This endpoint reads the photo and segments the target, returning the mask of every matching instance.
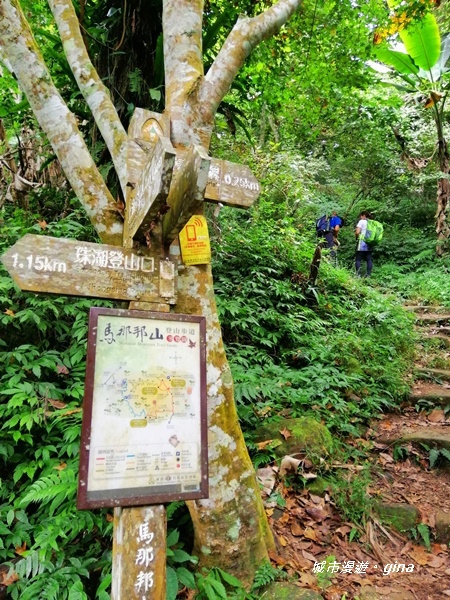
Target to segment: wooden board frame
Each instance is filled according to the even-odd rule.
[[[90,308],[86,377],[80,455],[80,468],[77,505],[78,509],[159,504],[172,501],[208,498],[207,394],[206,389],[206,318],[201,316],[118,309]],[[171,334],[175,330],[186,331],[186,335]],[[176,367],[163,363],[169,357]],[[130,366],[138,375],[128,375]],[[146,477],[147,484],[135,484]],[[158,438],[165,435],[163,442],[158,444]],[[115,363],[117,353],[122,363]],[[155,468],[162,470],[156,478]],[[177,371],[177,360],[183,361]],[[148,371],[142,370],[143,360],[146,367]],[[134,479],[133,486],[126,482]],[[148,347],[148,354],[142,350]]]

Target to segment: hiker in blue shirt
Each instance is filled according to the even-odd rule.
[[[330,229],[333,233],[333,237],[337,240],[337,236],[339,235],[339,229],[341,228],[342,222],[342,218],[337,216],[339,215],[337,213],[334,209],[331,214],[330,225]]]
[[[337,250],[340,245],[339,241],[337,239],[340,227],[342,224],[342,219],[338,216],[336,211],[332,211],[332,215],[330,219],[329,218],[328,230],[325,234],[325,238],[327,243],[327,248],[330,249],[330,255],[331,261],[334,266],[337,266]]]
[[[366,277],[370,277],[373,265],[372,258],[372,249],[364,240],[367,229],[367,221],[370,217],[369,211],[362,211],[360,214],[359,220],[356,226],[355,233],[355,237],[357,241],[355,260],[356,273],[359,278],[362,259],[365,260],[367,266]]]
[[[334,244],[338,246],[340,245],[337,239],[339,232],[340,228],[342,225],[342,219],[338,216],[336,211],[332,211],[332,215],[330,219],[329,226],[331,232],[332,232]]]

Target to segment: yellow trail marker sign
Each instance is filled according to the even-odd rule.
[[[181,231],[179,235],[180,246],[182,257],[184,264],[188,265],[209,264],[211,261],[211,252],[209,234],[206,219],[203,215],[193,215],[185,226]]]

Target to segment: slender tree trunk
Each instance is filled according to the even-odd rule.
[[[224,348],[214,295],[212,274],[210,266],[184,267],[179,273],[177,311],[204,315],[207,320],[207,364],[210,494],[208,499],[188,503],[195,530],[195,551],[202,565],[209,566],[219,565],[248,583],[252,581],[255,570],[268,555],[268,551],[274,544],[262,503],[254,470],[240,428],[234,398],[233,381]],[[199,98],[205,82],[201,57],[201,27],[202,2],[196,2],[197,10],[190,9],[189,28],[179,18],[179,12],[188,0],[168,0],[164,5],[165,56],[170,57],[166,62],[166,112],[170,116],[172,127],[172,143],[176,146],[195,143],[209,148],[214,113],[206,112]]]
[[[450,228],[447,221],[448,203],[450,192],[449,178],[442,177],[438,180],[437,193],[437,208],[435,216],[436,224],[437,242],[438,242],[436,250],[438,255],[442,256],[445,250],[445,246],[448,242],[450,235]],[[439,165],[441,173],[450,174],[448,149],[446,141],[443,137],[439,142]]]
[[[448,179],[444,176],[438,180],[437,193],[437,207],[435,216],[437,239],[437,246],[436,251],[439,256],[443,255],[450,233],[450,229],[447,220],[448,201],[450,192],[449,183]],[[443,130],[443,113],[445,98],[439,107],[436,103],[433,106],[436,127],[438,140],[438,161],[440,172],[445,175],[449,175],[449,158],[447,142]]]

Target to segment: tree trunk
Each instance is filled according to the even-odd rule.
[[[119,217],[116,203],[104,182],[91,156],[80,132],[74,115],[68,108],[52,80],[18,0],[0,0],[0,45],[10,63],[21,88],[25,93],[32,109],[39,123],[49,140],[75,193],[81,202],[103,242],[121,246],[123,229]],[[94,103],[93,112],[98,109]]]
[[[436,224],[437,242],[436,252],[438,256],[442,256],[445,250],[445,245],[448,241],[450,233],[450,229],[447,222],[447,210],[449,194],[449,181],[445,176],[438,179],[437,196],[437,207],[435,217]],[[440,171],[445,175],[449,175],[449,158],[447,142],[444,134],[443,121],[444,99],[439,107],[436,102],[433,106],[438,142],[438,162]]]
[[[445,250],[445,246],[448,242],[450,235],[450,230],[447,219],[448,203],[450,192],[449,180],[446,178],[441,178],[438,180],[437,195],[437,208],[435,218],[436,222],[437,244],[436,250],[438,255],[442,256]],[[439,164],[441,172],[448,175],[450,171],[449,166],[449,159],[447,145],[445,138],[439,141]]]
[[[210,491],[208,499],[188,503],[195,530],[195,553],[200,559],[202,565],[209,566],[218,565],[248,583],[252,581],[254,573],[274,544],[260,496],[260,492],[239,424],[234,400],[233,381],[223,344],[214,295],[212,275],[209,266],[183,268],[179,274],[177,311],[193,314],[203,314],[207,320],[207,358],[209,471]]]
[[[212,273],[209,266],[184,267],[179,271],[177,311],[192,314],[202,314],[207,320],[208,439],[210,494],[208,499],[188,503],[195,530],[194,551],[203,566],[219,565],[247,583],[251,583],[254,573],[263,560],[268,558],[268,549],[273,547],[273,538],[268,525],[254,471],[239,424],[234,399],[232,375],[225,354],[214,296]],[[201,13],[198,5],[196,11],[190,10],[189,26],[179,19],[180,9],[184,11],[187,0],[170,0],[164,4],[163,20],[166,61],[166,111],[172,123],[172,142],[175,147],[194,143],[209,148],[214,113],[204,112],[198,98],[205,81],[201,56]]]

